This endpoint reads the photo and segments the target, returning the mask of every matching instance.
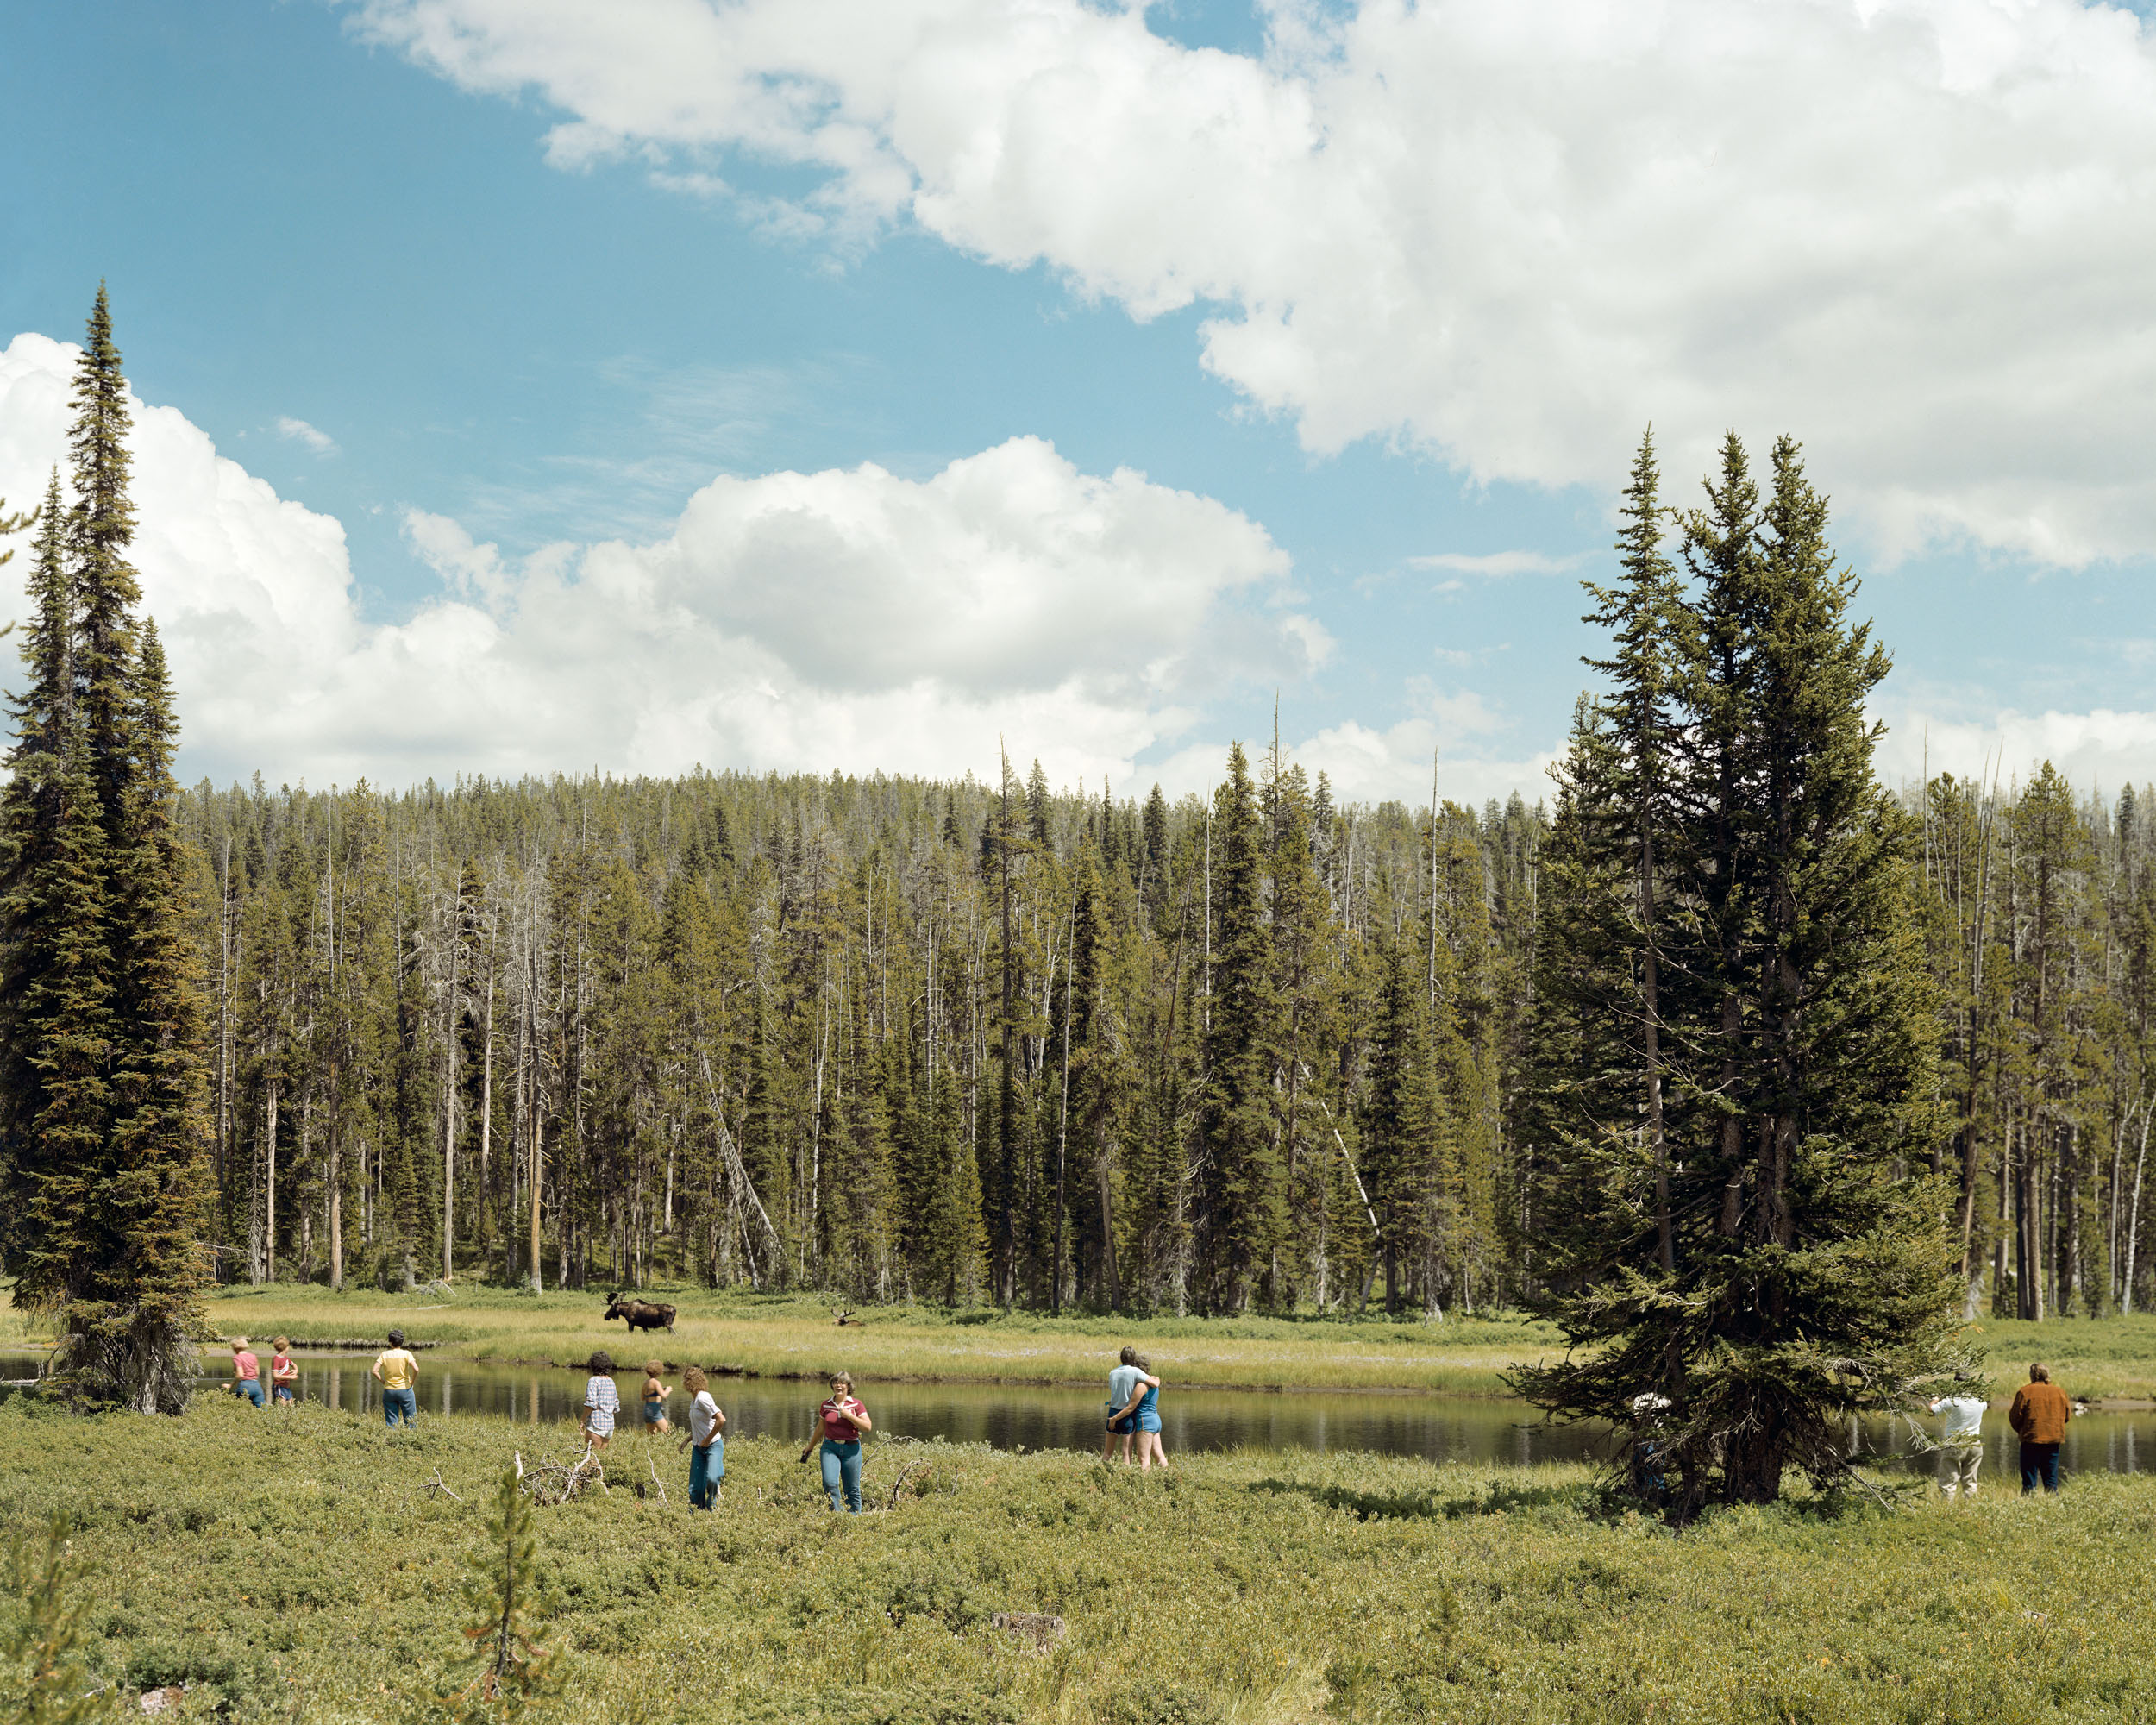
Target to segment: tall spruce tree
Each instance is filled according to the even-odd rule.
[[[1378,1248],[1384,1274],[1386,1310],[1397,1314],[1412,1292],[1434,1303],[1432,1262],[1441,1243],[1444,1115],[1432,1068],[1428,1007],[1420,965],[1397,944],[1386,953],[1382,991],[1370,1048],[1367,1099],[1362,1123],[1363,1166],[1380,1224]]]
[[[1110,1312],[1120,1309],[1123,1295],[1116,1225],[1120,1104],[1129,1082],[1124,1028],[1117,1013],[1110,971],[1113,961],[1106,897],[1094,850],[1087,845],[1076,858],[1077,889],[1074,910],[1071,987],[1068,1008],[1069,1045],[1069,1142],[1073,1191],[1081,1178],[1090,1184],[1091,1198],[1073,1201],[1077,1283],[1080,1295]]]
[[[1910,1174],[1942,1126],[1929,1099],[1935,1016],[1913,902],[1912,823],[1875,779],[1864,701],[1888,669],[1887,657],[1846,614],[1857,584],[1828,550],[1826,501],[1810,486],[1792,441],[1776,444],[1771,498],[1758,507],[1741,446],[1731,438],[1707,509],[1687,519],[1688,561],[1699,582],[1677,630],[1680,732],[1666,762],[1683,826],[1666,867],[1670,971],[1689,980],[1663,1004],[1671,1083],[1670,1177],[1673,1267],[1663,1267],[1658,1226],[1643,1226],[1637,1192],[1610,1191],[1557,1233],[1557,1276],[1573,1289],[1547,1302],[1576,1352],[1518,1377],[1524,1393],[1551,1412],[1633,1427],[1650,1408],[1680,1517],[1708,1501],[1771,1501],[1792,1465],[1826,1488],[1848,1477],[1847,1415],[1909,1405],[1927,1382],[1958,1366],[1955,1258],[1934,1182]],[[1636,1089],[1596,1121],[1606,1138],[1636,1137],[1641,1105]],[[1553,919],[1549,939],[1582,938],[1578,928]]]
[[[1204,1041],[1205,1083],[1201,1105],[1201,1250],[1206,1306],[1214,1312],[1244,1311],[1269,1270],[1273,1253],[1285,1231],[1286,1195],[1273,1088],[1278,1026],[1272,948],[1262,904],[1263,856],[1260,814],[1245,754],[1239,743],[1231,748],[1227,777],[1215,794],[1212,905],[1213,960],[1211,1019]]]
[[[1612,788],[1622,807],[1633,889],[1637,982],[1636,1022],[1645,1140],[1654,1174],[1658,1251],[1664,1270],[1674,1269],[1660,1036],[1660,935],[1658,900],[1658,850],[1671,819],[1670,778],[1674,763],[1673,687],[1680,659],[1680,644],[1673,637],[1682,620],[1674,567],[1662,549],[1665,515],[1659,500],[1659,473],[1651,430],[1642,437],[1620,511],[1623,524],[1618,543],[1622,579],[1611,586],[1586,583],[1596,607],[1583,619],[1608,630],[1614,640],[1611,657],[1588,662],[1611,681],[1611,693],[1602,706],[1619,776]]]
[[[96,1239],[94,1206],[110,1136],[114,988],[106,908],[109,874],[106,836],[85,750],[76,697],[74,586],[66,544],[66,518],[56,472],[49,486],[29,584],[33,611],[22,649],[28,683],[11,703],[16,739],[9,758],[10,778],[0,799],[0,1120],[4,1125],[7,1245],[19,1305],[51,1311],[72,1297]]]
[[[16,703],[13,778],[0,804],[1,1036],[6,1080],[5,1161],[19,1224],[17,1302],[55,1313],[60,1328],[60,1377],[78,1401],[173,1412],[185,1403],[194,1368],[186,1326],[201,1282],[207,1193],[206,1065],[198,953],[191,938],[172,759],[177,734],[163,654],[154,630],[136,620],[140,589],[126,556],[135,526],[128,483],[127,387],[101,286],[75,379],[70,447],[74,503],[63,515],[55,480],[33,581],[35,617],[25,649],[30,684]]]

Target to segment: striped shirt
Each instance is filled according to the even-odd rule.
[[[617,1387],[611,1376],[594,1375],[588,1379],[586,1402],[587,1411],[586,1429],[594,1436],[611,1436],[614,1431],[615,1416],[620,1406]]]

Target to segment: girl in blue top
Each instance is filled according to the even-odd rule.
[[[1142,1355],[1135,1361],[1142,1375],[1139,1381],[1144,1387],[1143,1395],[1137,1402],[1134,1410],[1138,1425],[1137,1445],[1141,1471],[1149,1471],[1156,1459],[1164,1470],[1169,1465],[1161,1440],[1162,1425],[1157,1407],[1162,1380],[1151,1374],[1149,1363]]]

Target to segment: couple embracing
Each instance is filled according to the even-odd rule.
[[[1162,1381],[1151,1373],[1148,1361],[1131,1346],[1121,1349],[1120,1364],[1110,1372],[1106,1427],[1103,1453],[1104,1463],[1112,1459],[1116,1440],[1120,1436],[1125,1463],[1131,1462],[1133,1436],[1137,1441],[1138,1465],[1148,1471],[1156,1460],[1163,1469],[1169,1465],[1160,1438],[1162,1425],[1156,1404]]]

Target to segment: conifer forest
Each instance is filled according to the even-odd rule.
[[[1470,1308],[1534,1291],[1551,1159],[1536,1125],[1577,1076],[1538,1061],[1537,939],[1551,919],[1543,805],[1345,806],[1272,751],[1233,754],[1211,800],[1051,790],[1038,771],[990,782],[710,775],[323,792],[196,787],[183,806],[210,1004],[217,1229],[226,1277],[543,1276],[549,1287],[686,1279],[891,1299],[1143,1310]],[[1907,1166],[1951,1180],[1956,1246],[1972,1307],[2031,1316],[2146,1307],[2152,1295],[2147,1157],[2156,856],[2150,792],[2078,793],[2046,768],[2019,783],[1939,780],[1905,796],[1908,862],[1936,1020],[1923,1148]]]
[[[1792,442],[1777,443],[1764,497],[1733,436],[1696,511],[1665,505],[1650,440],[1626,492],[1620,581],[1586,598],[1613,643],[1545,800],[1357,805],[1272,745],[1230,750],[1209,798],[1050,784],[1024,753],[957,781],[715,772],[354,787],[175,786],[176,696],[129,565],[126,387],[101,295],[78,380],[69,484],[0,525],[27,537],[32,609],[4,806],[7,1263],[24,1298],[65,1307],[85,1339],[135,1326],[114,1357],[154,1361],[203,1279],[403,1285],[453,1276],[574,1288],[679,1283],[1056,1310],[1426,1314],[1553,1298],[1680,1257],[1692,1236],[1796,1242],[1809,1145],[1828,1129],[1887,1184],[1824,1228],[1839,1241],[1915,1205],[1966,1309],[2034,1318],[2150,1303],[2151,946],[2156,940],[2156,792],[2073,787],[2041,762],[1893,789],[1875,779],[1863,698],[1887,671]],[[122,1394],[157,1405],[157,1370],[135,1364]]]

